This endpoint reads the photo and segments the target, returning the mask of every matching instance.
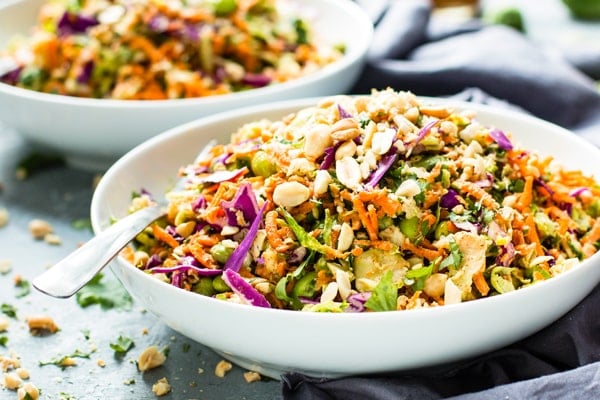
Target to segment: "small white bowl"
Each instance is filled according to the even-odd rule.
[[[239,365],[276,378],[284,371],[299,371],[312,376],[338,376],[399,370],[430,366],[482,354],[520,340],[553,322],[582,300],[600,281],[600,254],[596,254],[572,269],[547,281],[509,293],[454,305],[405,311],[362,313],[315,313],[261,308],[231,303],[185,291],[151,277],[119,257],[111,264],[111,268],[127,289],[144,308],[155,314],[171,328],[211,348]],[[137,147],[114,164],[104,175],[92,199],[91,218],[95,233],[104,230],[112,220],[126,215],[131,192],[144,188],[153,193],[163,193],[174,184],[179,167],[192,161],[212,135],[221,142],[227,142],[231,133],[244,123],[264,118],[276,119],[307,106],[316,104],[317,99],[303,99],[259,106],[220,114],[182,125],[156,137]],[[516,142],[543,155],[550,155],[567,167],[600,176],[600,150],[560,127],[516,112],[473,104],[452,102],[457,107],[476,110],[478,121],[511,132]]]
[[[71,164],[92,169],[104,169],[129,150],[149,138],[171,127],[205,116],[246,106],[286,99],[344,93],[350,89],[360,74],[373,33],[372,22],[360,7],[350,0],[291,0],[298,8],[314,14],[313,26],[322,41],[330,44],[345,43],[348,51],[341,59],[312,74],[280,84],[229,94],[201,98],[147,101],[141,100],[116,100],[79,98],[41,93],[0,83],[0,120],[10,127],[14,128],[31,142],[63,154]],[[0,2],[0,47],[4,47],[15,34],[27,35],[29,27],[34,26],[39,7],[47,0],[11,0]]]

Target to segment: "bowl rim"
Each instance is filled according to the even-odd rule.
[[[202,97],[154,100],[143,100],[103,99],[71,96],[41,92],[14,86],[0,81],[0,93],[40,102],[62,104],[67,106],[126,109],[139,108],[158,108],[184,106],[199,107],[210,105],[215,106],[226,104],[230,101],[241,101],[258,96],[267,96],[271,94],[293,89],[312,84],[326,78],[334,76],[341,71],[347,69],[365,57],[374,36],[374,28],[370,18],[364,9],[351,0],[313,0],[315,4],[325,4],[329,7],[339,9],[341,14],[349,16],[352,21],[353,29],[361,29],[360,41],[348,44],[348,51],[338,60],[324,66],[316,71],[291,80],[263,87],[251,89],[244,91]],[[0,6],[0,12],[9,7],[29,0],[10,0]],[[287,0],[294,2],[302,3],[302,0]]]
[[[177,295],[185,296],[198,302],[209,302],[218,307],[241,307],[246,310],[266,315],[273,313],[284,315],[297,315],[295,317],[309,320],[320,319],[327,321],[352,320],[358,318],[363,322],[372,322],[384,319],[402,319],[417,320],[437,315],[447,316],[457,312],[461,313],[472,312],[490,307],[499,302],[504,303],[530,297],[532,293],[549,290],[557,285],[561,287],[562,281],[573,275],[582,275],[595,263],[600,262],[600,250],[590,257],[581,261],[574,267],[552,278],[531,286],[500,295],[455,304],[390,312],[346,313],[327,313],[305,312],[293,310],[256,307],[224,301],[187,291],[156,279],[132,265],[120,256],[115,258],[115,262],[140,278],[156,284],[164,285],[164,289]],[[299,109],[316,104],[321,100],[336,96],[320,96],[279,101],[244,107],[229,111],[220,112],[185,123],[167,130],[137,146],[120,158],[106,171],[95,190],[91,201],[90,212],[93,231],[97,233],[105,229],[106,221],[100,220],[101,198],[108,192],[107,188],[125,166],[143,154],[166,141],[176,141],[181,137],[208,126],[225,122],[234,112],[236,116],[260,118],[255,114],[272,110],[280,111],[291,108]],[[560,126],[514,109],[494,107],[489,105],[439,97],[417,96],[421,100],[432,101],[486,113],[524,123],[536,125],[543,129],[552,131],[556,135],[573,135],[570,139],[576,142],[578,147],[585,146],[600,157],[600,148],[595,147],[583,138]],[[342,96],[365,96],[359,95],[340,95]],[[581,295],[579,302],[585,296]]]

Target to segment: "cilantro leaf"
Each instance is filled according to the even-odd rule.
[[[17,298],[21,298],[27,296],[31,291],[31,286],[28,280],[20,279],[16,285],[17,291],[15,295]]]
[[[69,363],[70,359],[75,358],[90,358],[92,351],[88,352],[84,352],[77,348],[74,352],[68,355],[58,356],[49,360],[43,361],[39,361],[38,366],[54,365],[60,367],[64,369],[75,364]]]
[[[110,343],[110,347],[117,353],[121,355],[123,355],[129,351],[134,345],[134,343],[132,339],[131,338],[120,335],[114,343]]]
[[[397,309],[397,287],[393,282],[392,271],[388,270],[374,289],[370,297],[365,303],[365,307],[373,311],[393,311]]]
[[[9,317],[14,318],[16,318],[16,315],[17,309],[13,306],[9,304],[5,303],[4,303],[0,305],[0,311]]]
[[[0,346],[6,347],[6,343],[8,342],[8,337],[6,336],[0,336]]]
[[[98,304],[104,309],[109,309],[114,308],[126,310],[131,309],[133,301],[131,297],[119,282],[115,280],[103,280],[103,274],[97,274],[92,280],[77,293],[76,298],[78,304],[82,307],[87,307],[91,305]]]

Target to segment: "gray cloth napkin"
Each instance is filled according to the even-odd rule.
[[[488,25],[476,19],[460,25],[438,24],[432,17],[428,0],[358,0],[373,21],[376,29],[373,44],[368,55],[368,63],[352,93],[368,93],[373,88],[391,87],[398,90],[409,90],[421,96],[449,96],[463,100],[515,108],[565,127],[600,146],[600,95],[592,76],[600,76],[600,53],[596,59],[587,54],[585,68],[573,64],[572,59],[536,44],[512,28]],[[530,337],[499,350],[469,360],[415,371],[403,371],[367,376],[355,376],[336,379],[316,379],[293,373],[282,375],[282,395],[285,400],[320,400],[357,399],[378,400],[451,398],[455,400],[489,399],[565,399],[600,398],[600,285],[585,300],[559,320]]]

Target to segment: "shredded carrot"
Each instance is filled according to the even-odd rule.
[[[153,234],[156,239],[161,241],[173,248],[179,246],[179,242],[170,234],[165,230],[162,228],[157,224],[153,224],[152,226],[152,230]]]
[[[418,257],[422,257],[430,261],[432,261],[439,257],[443,256],[443,252],[440,250],[435,250],[417,246],[413,244],[406,240],[401,246],[402,250],[408,251],[412,253]]]
[[[199,243],[191,242],[187,244],[186,248],[189,253],[202,265],[207,268],[215,269],[219,267],[213,257],[206,251],[204,246]]]
[[[533,199],[533,183],[534,179],[533,176],[526,176],[523,191],[518,198],[516,206],[519,210],[523,211],[529,208]]]
[[[473,282],[475,286],[479,292],[482,296],[487,296],[490,290],[490,288],[487,282],[484,277],[483,272],[483,270],[480,270],[473,275]]]
[[[525,237],[529,240],[529,242],[535,245],[536,254],[539,256],[543,255],[544,253],[533,217],[533,213],[529,213],[526,218],[525,221],[527,228],[528,228],[525,233]]]
[[[374,226],[372,220],[369,216],[363,202],[362,202],[358,196],[357,196],[352,199],[355,212],[358,212],[361,222],[367,231],[370,240],[374,241],[378,239],[378,228],[376,224]]]
[[[581,240],[582,244],[592,244],[600,240],[600,219],[596,219],[592,227],[588,232]]]

